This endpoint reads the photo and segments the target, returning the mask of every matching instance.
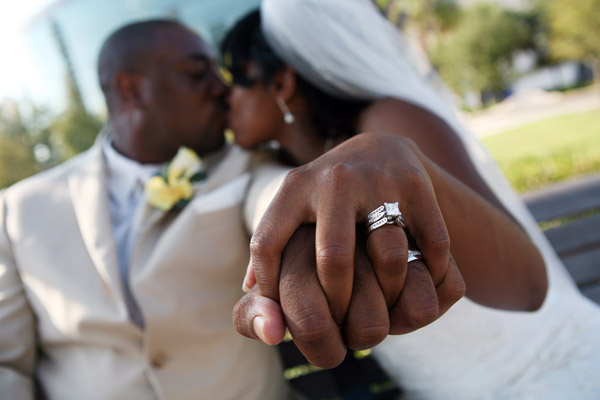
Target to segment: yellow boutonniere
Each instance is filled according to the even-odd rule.
[[[182,209],[189,202],[193,195],[192,183],[202,180],[206,177],[202,162],[196,153],[192,150],[185,147],[181,147],[174,158],[160,174],[154,176],[146,183],[144,191],[145,197],[149,204],[163,211],[167,211],[173,208],[178,209]]]

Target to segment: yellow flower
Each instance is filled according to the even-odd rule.
[[[203,166],[201,160],[193,150],[185,147],[181,147],[172,161],[169,166],[167,175],[168,181],[171,184],[183,178],[189,179],[196,174],[203,170]]]
[[[218,66],[217,71],[218,75],[221,80],[227,87],[231,88],[233,84],[233,76],[229,69],[225,66],[222,65]],[[226,65],[232,66],[231,65],[231,55],[232,54],[228,53],[224,56]]]
[[[193,197],[193,189],[191,181],[201,179],[203,167],[201,160],[194,151],[184,147],[182,147],[164,173],[152,177],[145,185],[145,197],[149,204],[163,211],[168,211],[174,207],[181,208]]]

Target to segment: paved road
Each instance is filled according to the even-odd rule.
[[[466,123],[479,138],[489,136],[523,124],[561,115],[597,109],[600,113],[600,87],[581,89],[574,93],[563,94],[558,92],[530,91],[518,94],[510,97],[489,109],[465,116]]]

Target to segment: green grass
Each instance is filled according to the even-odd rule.
[[[594,110],[542,120],[528,124],[483,139],[484,144],[492,154],[515,189],[520,192],[524,192],[575,177],[600,171],[600,110]]]

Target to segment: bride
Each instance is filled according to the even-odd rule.
[[[223,46],[224,61],[232,73],[234,85],[230,97],[230,124],[241,147],[252,147],[271,141],[279,142],[283,159],[293,165],[305,164],[357,132],[374,132],[405,136],[411,139],[431,161],[441,168],[442,183],[435,188],[451,240],[451,249],[466,283],[468,295],[435,322],[412,333],[389,337],[372,350],[379,362],[411,398],[508,399],[534,398],[555,399],[571,398],[590,399],[600,397],[600,346],[594,345],[600,335],[600,313],[597,306],[581,295],[519,198],[512,190],[482,147],[463,127],[450,106],[416,70],[408,45],[396,29],[383,18],[369,0],[263,0],[260,11],[251,14],[239,22],[228,35]]]

